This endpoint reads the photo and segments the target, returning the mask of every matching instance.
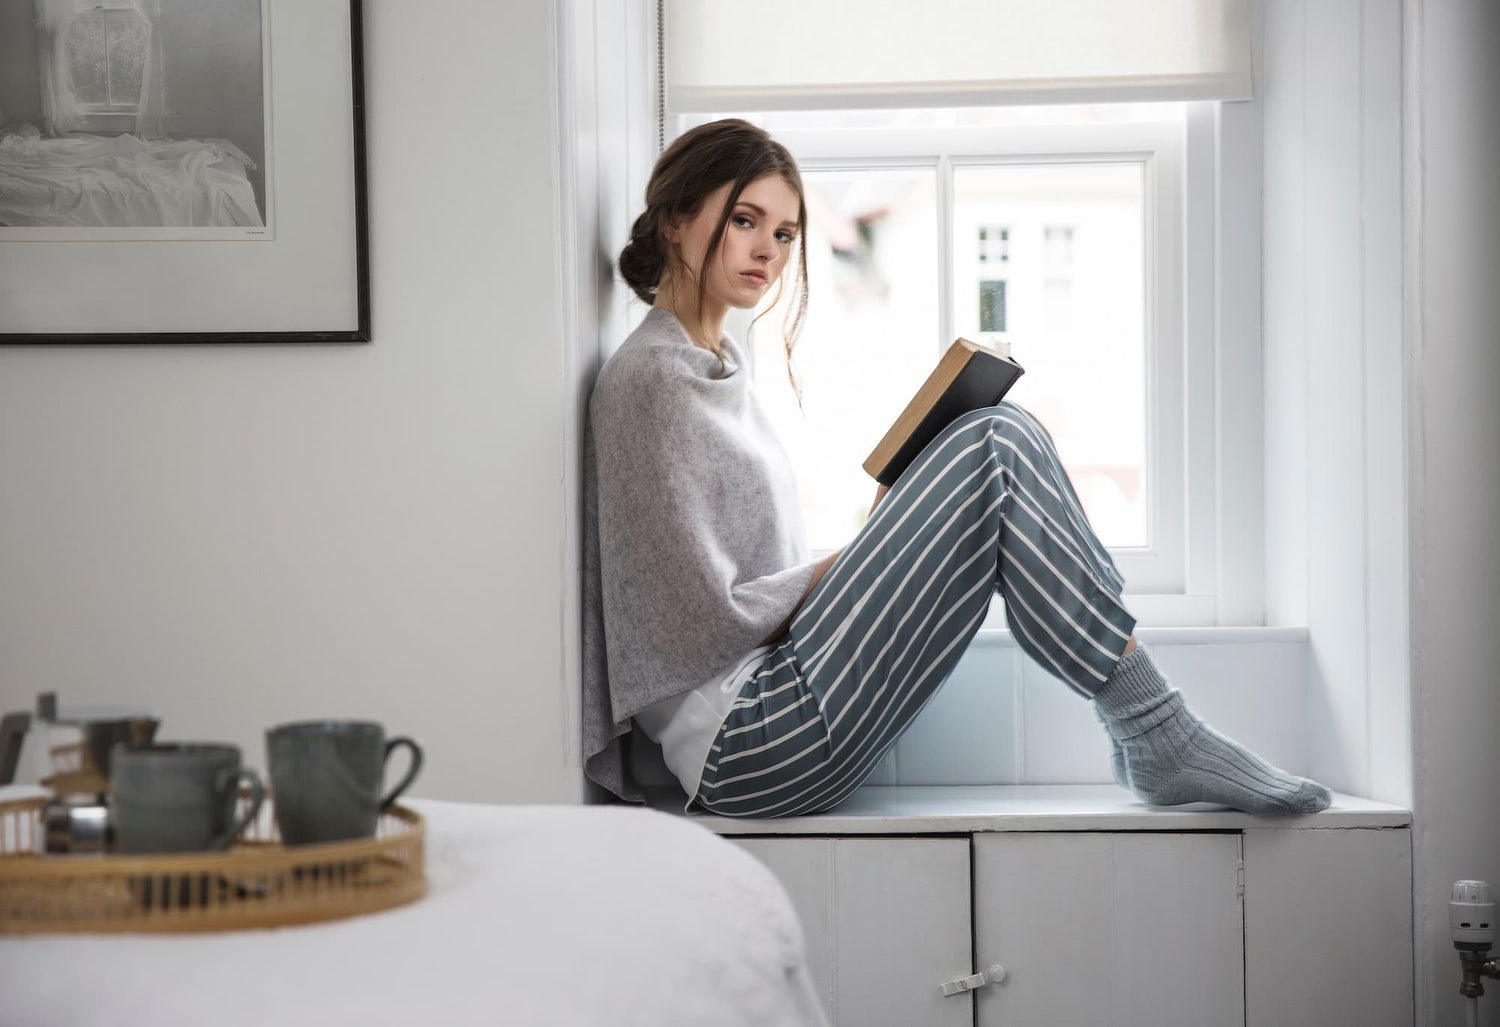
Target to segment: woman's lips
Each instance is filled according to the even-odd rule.
[[[769,278],[762,272],[758,272],[750,271],[748,272],[741,272],[741,276],[758,284],[763,286],[768,284]]]

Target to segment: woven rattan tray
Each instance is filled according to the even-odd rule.
[[[413,901],[425,893],[424,858],[425,823],[418,813],[397,805],[381,814],[375,838],[289,847],[278,841],[270,796],[239,842],[227,851],[149,856],[39,855],[44,797],[0,803],[0,933],[145,931],[150,932],[187,932],[281,926],[342,918],[386,909]]]

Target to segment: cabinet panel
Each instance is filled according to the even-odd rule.
[[[1075,1023],[1107,1023],[1124,1027],[1244,1027],[1243,931],[1238,885],[1240,842],[1238,834],[983,833],[974,837],[974,892],[976,961],[982,968],[998,962],[1008,970],[1005,981],[977,992],[978,1027],[1023,1027]]]
[[[1248,1027],[1296,1027],[1343,1023],[1372,1027],[1396,1027],[1413,1023],[1411,880],[1410,830],[1396,829],[1252,830],[1245,833],[1246,899],[1245,928],[1247,994],[1246,1019]]]
[[[836,949],[833,936],[834,887],[833,882],[833,839],[813,837],[805,838],[743,838],[729,837],[729,841],[743,848],[768,868],[785,888],[802,924],[809,972],[823,1008],[831,1024],[836,1024],[834,956]]]
[[[730,838],[761,861],[781,880],[802,920],[812,976],[834,1027],[972,1027],[973,993],[943,997],[940,982],[972,973],[969,845],[968,838]]]

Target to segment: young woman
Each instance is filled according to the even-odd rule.
[[[877,487],[870,519],[845,549],[815,562],[808,558],[790,465],[756,399],[742,346],[722,330],[728,309],[753,309],[791,277],[794,300],[785,345],[788,363],[808,294],[801,245],[807,220],[800,175],[788,151],[750,123],[730,118],[702,126],[678,138],[657,160],[642,213],[618,262],[625,280],[652,309],[599,373],[585,434],[584,742],[587,772],[594,781],[624,799],[640,797],[624,768],[622,740],[635,725],[658,743],[693,805],[728,816],[770,817],[822,811],[839,804],[864,780],[953,670],[999,589],[1017,642],[1027,654],[1092,702],[1110,738],[1115,779],[1150,805],[1208,802],[1256,813],[1306,813],[1326,808],[1330,794],[1320,784],[1286,774],[1201,723],[1135,640],[1118,570],[1091,529],[1044,427],[1013,402],[973,412],[946,428],[888,491]]]

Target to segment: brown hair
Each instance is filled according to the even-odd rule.
[[[769,174],[780,175],[798,196],[798,227],[794,250],[796,291],[783,328],[782,339],[789,381],[801,396],[792,368],[792,352],[807,307],[807,280],[805,256],[806,207],[801,176],[790,153],[760,128],[736,117],[699,125],[676,139],[657,159],[646,190],[646,209],[634,222],[630,240],[620,253],[618,266],[626,282],[643,301],[653,305],[658,284],[680,259],[666,238],[666,230],[677,218],[697,216],[709,194],[726,183],[733,183],[699,269],[686,269],[697,281],[700,318],[706,291],[703,273],[717,251],[734,206],[746,185]],[[780,301],[785,278],[779,278],[773,305]],[[715,353],[723,360],[717,340],[710,340]]]

